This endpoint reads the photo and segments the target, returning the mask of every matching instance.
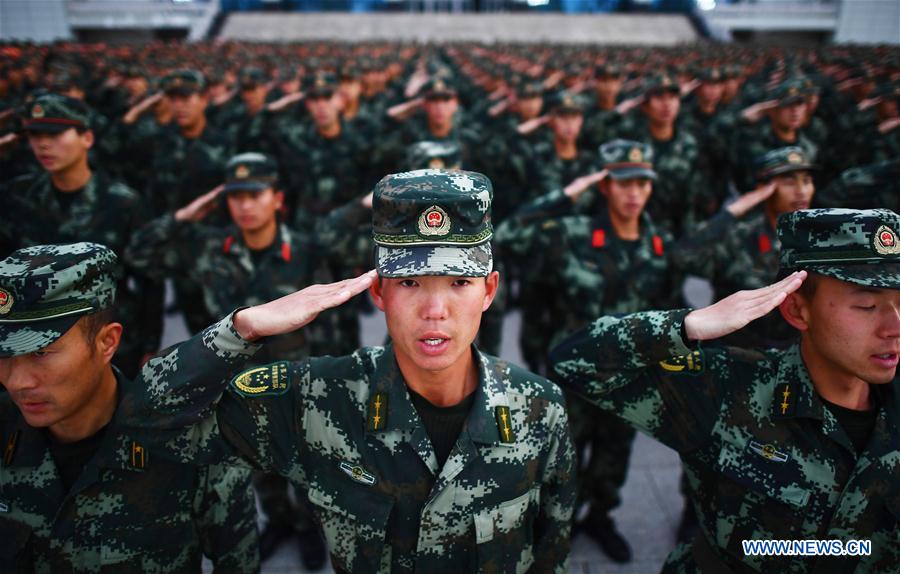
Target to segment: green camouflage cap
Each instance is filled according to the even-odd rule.
[[[644,178],[656,180],[657,175],[653,168],[653,161],[654,155],[652,146],[642,142],[621,139],[617,139],[605,143],[600,146],[598,151],[603,169],[608,170],[610,178],[618,180]]]
[[[518,98],[522,99],[526,98],[541,97],[544,95],[545,89],[543,84],[541,81],[528,79],[524,79],[516,84],[516,94]]]
[[[461,150],[457,141],[447,140],[449,141],[419,141],[407,147],[406,154],[406,170],[429,169],[460,169],[462,163]]]
[[[488,177],[476,172],[424,169],[385,176],[375,187],[373,202],[373,235],[376,246],[376,263],[380,275],[384,277],[408,277],[434,275],[476,277],[488,276],[492,269],[492,253],[490,243],[492,232],[490,209],[492,197],[492,186]]]
[[[597,65],[594,69],[594,75],[596,78],[605,77],[620,77],[624,75],[624,71],[621,66],[611,63],[604,63],[606,64]]]
[[[769,94],[769,99],[778,101],[779,106],[786,106],[798,102],[805,101],[808,91],[803,81],[799,79],[794,78],[783,81],[773,88]]]
[[[704,83],[716,83],[723,82],[726,78],[721,68],[714,66],[701,66],[696,69],[695,74],[696,79]]]
[[[560,115],[562,114],[583,113],[584,107],[584,102],[576,94],[563,90],[555,93],[548,97],[547,106],[549,113]]]
[[[245,90],[254,89],[259,86],[264,85],[268,82],[268,78],[262,69],[255,67],[246,67],[241,69],[238,82],[241,90]]]
[[[311,98],[322,97],[328,98],[336,92],[338,88],[338,82],[336,76],[330,72],[318,71],[306,78],[305,87],[306,96]]]
[[[9,357],[30,353],[46,347],[64,334],[83,316],[111,307],[116,295],[116,283],[119,272],[118,260],[112,250],[99,244],[82,242],[68,245],[44,245],[20,249],[0,262],[0,357]]]
[[[440,99],[456,97],[458,92],[452,82],[445,77],[441,76],[429,80],[422,88],[422,95],[427,99]]]
[[[859,210],[838,208],[801,210],[782,215],[778,220],[777,233],[781,243],[780,264],[780,277],[793,271],[803,269],[852,283],[871,287],[900,289],[900,240],[897,233],[900,228],[900,216],[887,209]]]
[[[276,186],[278,173],[276,164],[273,159],[263,154],[254,152],[249,152],[233,156],[226,165],[226,181],[224,189],[225,193],[244,191],[262,191]]]
[[[90,111],[85,103],[77,99],[58,94],[46,93],[35,98],[25,109],[25,116],[22,120],[24,129],[29,132],[60,133],[70,128],[83,129],[90,129]]]
[[[768,180],[775,176],[796,171],[807,171],[817,169],[817,166],[811,163],[804,149],[798,146],[790,146],[771,150],[763,155],[756,158],[754,163],[757,165],[757,179],[763,181]]]
[[[188,95],[201,92],[205,89],[207,85],[205,77],[200,71],[191,69],[181,69],[170,73],[163,77],[161,84],[162,91],[168,95],[176,94],[179,95]]]
[[[651,95],[666,92],[680,94],[680,86],[676,76],[666,73],[652,75],[645,79],[642,86],[642,93],[648,96]]]

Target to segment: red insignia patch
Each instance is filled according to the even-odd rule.
[[[427,225],[430,227],[440,227],[443,222],[443,216],[440,212],[436,211],[430,211],[426,216]]]
[[[653,235],[653,247],[654,253],[658,256],[662,256],[664,253],[664,247],[662,238],[657,235]]]
[[[772,250],[772,246],[771,241],[767,235],[761,234],[758,238],[758,245],[760,253],[767,253]]]
[[[281,253],[282,259],[286,262],[290,262],[291,258],[291,251],[289,243],[282,243],[281,249]]]
[[[886,247],[892,247],[894,244],[894,237],[892,233],[888,231],[883,231],[880,235],[880,239],[882,244]]]
[[[599,248],[605,246],[605,230],[598,229],[593,231],[592,240],[592,246],[595,248]]]
[[[234,240],[233,236],[228,236],[225,240],[223,246],[223,252],[225,253],[229,253]]]

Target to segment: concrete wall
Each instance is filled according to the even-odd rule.
[[[289,13],[233,13],[229,17],[219,37],[226,39],[277,41],[328,39],[423,41],[482,41],[539,42],[671,45],[697,40],[697,34],[689,20],[681,15],[642,15],[608,14],[604,15],[514,14],[368,14]]]
[[[841,3],[835,37],[835,41],[841,43],[883,43],[896,44],[900,43],[900,0],[845,0]]]
[[[38,41],[51,41],[63,38],[67,39],[71,37],[67,17],[66,4],[64,0],[0,0],[0,39],[28,39]]]

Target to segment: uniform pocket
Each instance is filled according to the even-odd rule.
[[[539,505],[540,489],[536,487],[518,497],[478,511],[473,515],[477,546],[479,572],[492,573],[519,573],[526,572],[534,562],[533,549],[533,537],[534,519]]]
[[[350,482],[346,477],[335,475],[319,481],[310,486],[307,494],[322,528],[337,569],[341,569],[353,572],[375,572],[380,570],[385,548],[387,523],[394,503],[392,498],[367,486]]]

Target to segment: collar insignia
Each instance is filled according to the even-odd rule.
[[[388,396],[386,393],[375,393],[370,399],[368,409],[368,414],[367,429],[370,431],[380,431],[385,429],[387,420]]]
[[[515,442],[515,436],[512,424],[509,407],[505,406],[499,406],[495,408],[495,415],[498,429],[501,440],[504,443],[511,443]]]

